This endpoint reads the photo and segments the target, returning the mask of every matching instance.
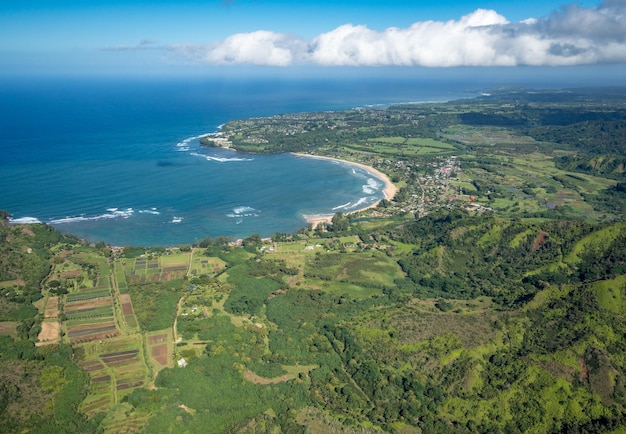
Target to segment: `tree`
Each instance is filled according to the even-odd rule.
[[[345,216],[342,212],[338,212],[336,213],[335,213],[331,221],[332,221],[332,228],[333,232],[343,232],[348,230],[349,226],[349,220],[347,216]]]

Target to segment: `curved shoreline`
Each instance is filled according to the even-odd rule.
[[[290,154],[297,156],[311,158],[331,160],[347,164],[358,167],[378,179],[384,182],[385,186],[383,190],[386,199],[390,200],[394,198],[398,190],[397,187],[393,184],[388,176],[380,171],[370,166],[364,164],[336,158],[333,157],[321,156],[311,154],[297,153],[293,152]],[[322,223],[330,223],[334,214],[330,214],[326,215],[304,215],[305,220],[312,225],[313,228]],[[348,214],[352,214],[372,208],[377,206],[380,202],[380,200],[363,208],[345,213]]]

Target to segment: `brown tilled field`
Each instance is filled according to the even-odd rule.
[[[103,375],[105,376],[95,377],[90,380],[93,382],[103,382],[112,380],[110,375]]]
[[[107,333],[116,331],[115,324],[107,325],[101,325],[97,324],[97,325],[92,324],[85,328],[80,329],[76,329],[73,327],[68,327],[68,335],[72,338],[85,336],[93,334]]]
[[[93,361],[79,362],[79,363],[87,372],[91,372],[99,370],[106,368],[105,367],[101,362],[96,360],[91,360]]]
[[[113,321],[96,323],[72,326],[68,327],[68,335],[72,344],[97,340],[101,340],[116,336],[119,334]]]
[[[72,302],[66,304],[65,309],[66,311],[70,311],[96,308],[112,304],[112,301],[110,297],[105,297],[103,298],[95,299],[93,300]]]
[[[45,345],[55,343],[59,341],[60,323],[57,321],[43,321],[41,324],[41,331],[38,336],[38,340],[37,345]]]
[[[122,310],[124,315],[132,315],[133,313],[132,302],[129,294],[121,294],[120,297],[120,301],[122,304]]]
[[[162,344],[151,347],[151,354],[154,360],[163,367],[167,366],[168,362],[168,350],[167,343]]]
[[[132,305],[129,303],[123,303],[122,306],[123,315],[132,315],[133,313]]]
[[[44,314],[45,318],[57,318],[59,314],[59,297],[49,297],[46,305],[45,312]]]

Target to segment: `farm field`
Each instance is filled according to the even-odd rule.
[[[143,352],[142,337],[137,334],[131,336],[115,337],[96,342],[84,344],[78,347],[79,363],[89,374],[90,382],[89,392],[82,405],[82,410],[88,414],[92,415],[99,412],[107,411],[135,389],[143,386],[150,381],[150,375]]]

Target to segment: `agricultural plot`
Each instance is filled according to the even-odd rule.
[[[120,294],[128,294],[128,287],[123,267],[120,266],[119,262],[115,262],[114,277]]]
[[[64,312],[68,321],[96,318],[109,318],[113,316],[112,304],[112,300],[110,296],[100,298],[70,302],[65,304]]]
[[[223,271],[226,264],[222,259],[214,257],[208,257],[203,254],[205,249],[194,249],[193,257],[190,265],[189,266],[189,275],[193,276],[214,275]]]
[[[119,298],[119,302],[121,306],[122,315],[124,321],[128,327],[134,329],[138,329],[138,325],[136,317],[133,308],[131,299],[129,294],[121,294]]]
[[[39,340],[43,343],[55,342],[62,331],[71,344],[78,344],[93,341],[98,341],[118,336],[120,332],[116,324],[112,292],[114,288],[113,271],[108,259],[94,252],[80,248],[76,248],[72,251],[60,251],[57,257],[63,260],[57,262],[48,280],[49,284],[55,280],[54,284],[68,292],[66,296],[51,296],[47,298],[44,311],[44,320]],[[63,323],[59,323],[57,318],[61,319]]]
[[[174,347],[171,329],[149,333],[146,337],[149,358],[157,372],[162,369],[168,367],[174,367],[173,359]]]
[[[127,291],[127,284],[133,284],[164,281],[165,282],[184,277],[189,269],[190,253],[171,253],[157,257],[130,259],[123,259],[122,266],[125,273],[124,285],[124,290]]]
[[[88,395],[82,404],[82,410],[89,415],[108,410],[111,406],[119,402],[133,390],[146,384],[149,372],[144,359],[140,335],[121,337],[100,342],[82,345],[79,353],[83,356],[79,363],[88,373],[90,378],[90,386]]]
[[[55,296],[47,297],[44,313],[44,319],[53,318],[57,318],[59,315],[59,297]]]
[[[119,332],[113,320],[108,321],[96,322],[91,321],[84,324],[79,323],[71,325],[66,323],[67,334],[71,344],[83,343],[93,341],[98,341],[115,337],[119,335]]]
[[[38,342],[35,344],[38,346],[51,344],[58,343],[60,338],[60,334],[61,326],[60,322],[56,319],[45,319],[41,324],[41,330],[38,336]]]

